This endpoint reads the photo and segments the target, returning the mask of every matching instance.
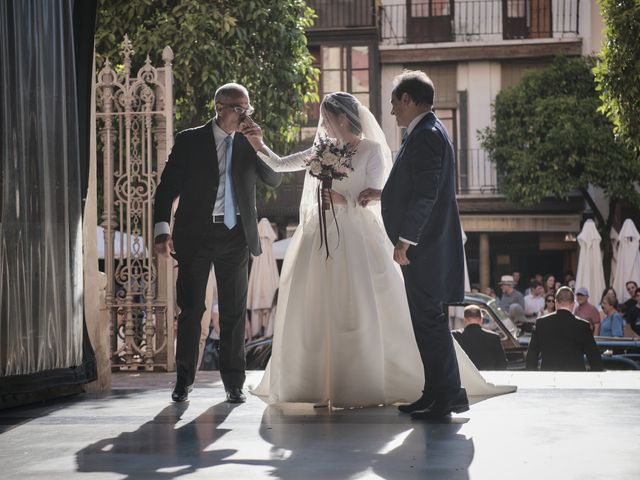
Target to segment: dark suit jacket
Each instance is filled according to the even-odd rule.
[[[526,364],[528,369],[537,370],[539,356],[541,356],[541,370],[552,371],[585,371],[584,357],[586,353],[591,370],[599,371],[603,369],[601,356],[594,339],[588,321],[576,317],[567,310],[561,309],[555,312],[539,318],[536,322],[527,353]]]
[[[154,223],[170,221],[172,202],[176,197],[180,197],[179,205],[175,214],[175,222],[172,235],[177,260],[186,260],[196,253],[207,227],[211,223],[219,182],[219,171],[217,154],[211,120],[204,125],[182,131],[176,136],[174,145],[161,177],[161,181],[155,192]],[[259,255],[261,250],[257,227],[256,196],[256,181],[258,177],[266,184],[275,187],[280,184],[282,175],[273,171],[260,159],[244,136],[237,132],[234,137],[232,159],[232,179],[237,205],[241,218],[241,223],[249,249],[255,255]]]
[[[478,370],[505,370],[507,366],[506,357],[498,334],[485,330],[479,324],[469,324],[461,331],[456,331],[452,332],[454,337],[467,354]]]
[[[464,297],[464,263],[462,235],[455,190],[455,166],[453,146],[446,130],[434,113],[430,112],[419,123],[403,143],[382,193],[381,203],[383,220],[390,240],[396,244],[400,236],[419,245],[409,248],[407,255],[411,262],[421,262],[424,266],[424,284],[431,297],[445,303],[461,302]]]

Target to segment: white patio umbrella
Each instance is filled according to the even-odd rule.
[[[128,235],[117,230],[114,230],[114,257],[118,258],[126,256],[126,252],[121,252],[121,246],[126,247],[128,243],[129,247],[129,255],[141,255],[147,257],[148,251],[144,243],[144,238],[132,236],[129,240]],[[105,259],[105,231],[103,227],[97,225],[96,229],[97,251],[99,259]]]
[[[626,219],[619,234],[620,244],[618,250],[617,262],[613,286],[617,294],[619,302],[624,302],[630,298],[625,286],[626,282],[633,280],[637,283],[640,283],[640,252],[639,248],[640,240],[640,234],[631,219]]]
[[[273,252],[275,260],[283,260],[292,238],[293,237],[288,237],[277,241],[273,243]]]
[[[262,248],[262,254],[257,257],[253,257],[253,261],[249,277],[247,307],[251,311],[251,330],[252,336],[256,336],[264,325],[266,331],[268,328],[269,314],[273,306],[273,302],[279,281],[279,275],[273,252],[273,243],[277,237],[268,219],[262,218],[258,225],[258,231]]]
[[[614,227],[612,227],[609,235],[612,247],[611,271],[610,278],[610,285],[613,285],[615,278],[615,274],[617,263],[617,257],[619,245],[619,235],[617,231]]]
[[[592,303],[599,301],[599,296],[605,288],[605,280],[604,275],[602,253],[600,245],[601,237],[593,220],[589,219],[584,224],[582,230],[577,238],[580,248],[575,287],[577,289],[583,287],[588,289]]]

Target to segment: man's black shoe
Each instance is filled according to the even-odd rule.
[[[434,400],[432,395],[424,393],[419,399],[414,402],[410,404],[399,405],[398,409],[401,413],[405,413],[409,414],[418,411],[424,410],[431,406]]]
[[[456,397],[448,401],[436,401],[428,408],[421,411],[416,411],[411,414],[412,419],[427,420],[438,420],[447,417],[452,413],[461,413],[469,410],[469,404],[465,389],[461,389]]]
[[[188,400],[189,393],[193,390],[193,385],[185,386],[180,386],[176,385],[173,390],[171,397],[174,402],[184,402]]]
[[[246,397],[243,393],[241,388],[231,388],[226,391],[227,396],[226,401],[229,403],[242,403],[246,402]]]

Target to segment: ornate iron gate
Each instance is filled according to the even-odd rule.
[[[112,368],[118,369],[174,370],[174,351],[175,297],[173,275],[173,261],[156,258],[153,253],[153,233],[152,212],[154,192],[173,141],[172,50],[166,46],[162,53],[163,67],[155,69],[147,55],[144,66],[133,76],[131,70],[133,51],[129,38],[125,35],[122,57],[122,66],[115,69],[108,60],[98,74],[96,88],[97,109],[98,161],[103,167],[103,210],[101,226],[104,230],[104,268],[107,278],[105,307],[110,314],[111,324]]]

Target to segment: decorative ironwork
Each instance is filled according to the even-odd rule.
[[[104,229],[106,287],[105,306],[110,313],[111,325],[112,364],[114,368],[173,369],[174,297],[171,262],[153,257],[153,240],[152,208],[154,194],[165,159],[173,141],[172,50],[167,46],[163,52],[164,67],[157,68],[152,65],[148,55],[143,66],[134,76],[131,71],[134,52],[130,39],[125,34],[122,52],[122,65],[115,70],[108,59],[98,74],[96,86],[98,132],[103,173],[104,208],[101,225]]]

